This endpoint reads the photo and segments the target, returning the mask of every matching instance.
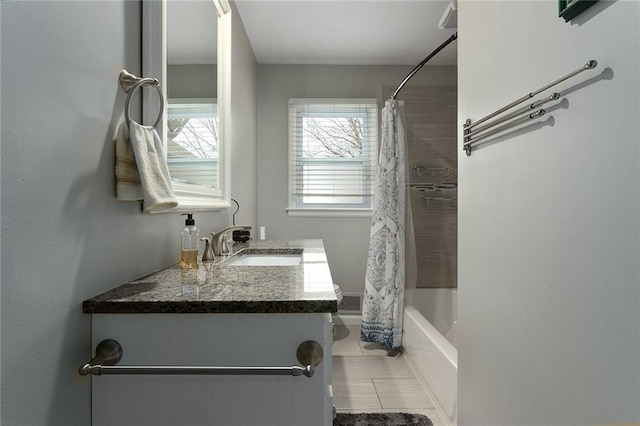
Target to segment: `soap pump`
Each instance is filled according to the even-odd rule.
[[[181,232],[181,243],[180,266],[183,268],[192,268],[197,267],[198,263],[197,255],[198,257],[199,230],[195,225],[195,221],[193,218],[193,214],[181,214],[187,216],[184,227]]]

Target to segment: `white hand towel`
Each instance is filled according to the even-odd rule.
[[[144,198],[144,206],[145,210],[150,211],[162,210],[176,207],[178,203],[173,191],[168,167],[165,158],[163,145],[154,127],[141,125],[133,121],[130,121],[129,130],[129,139],[134,152],[143,192]]]
[[[128,201],[143,200],[144,197],[134,153],[130,144],[126,124],[122,122],[118,129],[115,146],[115,165],[116,187],[116,195],[118,200]]]

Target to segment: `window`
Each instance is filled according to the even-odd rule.
[[[170,99],[168,103],[167,125],[168,129],[167,148],[167,162],[175,189],[197,186],[210,195],[218,195],[220,186],[219,155],[219,139],[217,105],[215,99]]]
[[[289,104],[289,210],[289,215],[370,215],[374,185],[377,150],[377,104],[375,99],[290,99]]]

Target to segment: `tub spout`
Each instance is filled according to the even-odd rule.
[[[215,257],[221,255],[223,251],[222,244],[223,236],[232,231],[237,230],[247,230],[247,231],[252,229],[252,227],[247,225],[240,225],[236,226],[232,226],[224,229],[216,233],[211,233],[211,243]]]

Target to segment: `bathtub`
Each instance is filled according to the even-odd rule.
[[[456,289],[423,289],[417,288],[411,306],[405,307],[403,323],[403,345],[405,349],[405,357],[421,381],[431,392],[439,407],[448,418],[451,424],[456,425],[457,399],[457,355],[456,342],[457,300]]]

